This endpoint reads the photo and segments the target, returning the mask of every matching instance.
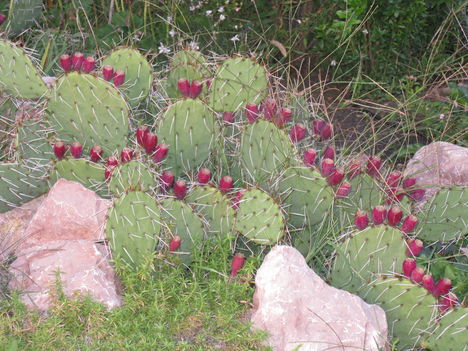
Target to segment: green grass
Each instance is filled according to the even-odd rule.
[[[259,263],[258,258],[251,258],[238,279],[233,279],[228,276],[230,257],[229,241],[217,243],[213,255],[206,252],[198,254],[195,262],[189,270],[181,265],[172,265],[162,256],[156,257],[155,263],[134,272],[125,269],[117,265],[121,280],[125,288],[122,307],[107,312],[103,306],[86,297],[71,300],[60,294],[60,284],[57,284],[58,292],[54,299],[55,303],[47,316],[26,310],[17,293],[9,299],[0,302],[0,350],[35,350],[247,350],[269,350],[259,344],[267,335],[262,332],[254,333],[250,331],[250,325],[244,315],[249,308],[254,289],[250,284],[254,269]]]

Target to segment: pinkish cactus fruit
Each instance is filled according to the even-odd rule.
[[[369,222],[369,220],[368,216],[366,212],[361,210],[358,210],[355,214],[355,216],[354,221],[356,226],[359,230],[363,230],[364,229],[368,226]]]
[[[63,70],[67,73],[71,71],[72,67],[72,60],[71,56],[67,54],[64,54],[60,56],[60,64]]]
[[[334,169],[334,161],[326,158],[322,160],[321,165],[321,173],[323,177],[327,177],[331,175]]]
[[[387,175],[386,180],[387,185],[392,188],[397,188],[399,185],[402,175],[403,174],[399,171],[393,171]]]
[[[316,157],[317,154],[315,150],[311,148],[308,148],[304,153],[303,160],[304,164],[308,167],[309,167],[313,166],[315,161]]]
[[[429,274],[427,274],[422,277],[422,284],[425,289],[429,292],[432,293],[434,289],[434,281],[433,277]]]
[[[211,79],[207,79],[205,82],[207,89],[210,89],[212,81]]]
[[[287,108],[281,108],[279,112],[279,114],[277,118],[277,123],[280,127],[290,121],[292,117],[292,113],[291,109]]]
[[[187,190],[187,186],[185,181],[181,179],[177,181],[176,181],[173,188],[174,192],[175,195],[177,199],[181,200],[185,198]]]
[[[161,176],[161,186],[163,191],[167,191],[170,187],[171,188],[174,182],[175,176],[173,172],[169,171],[164,171]]]
[[[80,71],[82,67],[84,60],[84,56],[82,53],[78,52],[76,52],[72,58],[72,66],[74,71]]]
[[[313,131],[314,135],[320,135],[322,130],[326,123],[322,120],[314,120],[313,123]]]
[[[376,156],[370,156],[367,163],[367,173],[372,176],[378,175],[379,174],[379,170],[380,168],[382,163],[380,157]]]
[[[411,273],[415,270],[417,265],[415,260],[411,258],[408,258],[403,261],[402,267],[403,273],[406,277],[410,278],[411,277]]]
[[[94,70],[96,62],[94,58],[94,57],[89,56],[84,60],[83,67],[83,72],[85,73],[89,73]]]
[[[232,198],[231,203],[232,201],[232,207],[235,211],[236,210],[239,208],[239,204],[241,200],[241,199],[244,195],[245,191],[245,189],[242,189],[242,190],[237,191]]]
[[[125,78],[125,74],[123,70],[119,69],[114,74],[113,80],[114,84],[116,87],[120,87],[124,82]]]
[[[197,97],[201,94],[203,86],[203,83],[196,80],[195,80],[191,82],[190,87],[189,93],[189,97],[193,98],[193,99]]]
[[[277,111],[277,104],[275,100],[271,98],[266,98],[262,103],[263,118],[266,120],[270,120],[274,118],[275,118]]]
[[[358,160],[352,160],[348,166],[348,170],[347,177],[350,179],[352,179],[361,173],[361,162]]]
[[[420,267],[416,267],[412,272],[410,278],[414,283],[421,283],[422,281],[422,279],[425,274],[424,269]]]
[[[131,161],[133,158],[133,151],[131,148],[125,147],[124,147],[121,152],[121,162],[124,163]]]
[[[113,79],[114,75],[114,71],[113,67],[109,65],[105,65],[102,69],[102,73],[103,77],[106,81],[109,81]]]
[[[323,127],[320,133],[320,136],[321,140],[326,140],[331,138],[333,134],[333,128],[332,124],[326,123]]]
[[[109,156],[106,162],[106,165],[110,167],[114,167],[118,165],[119,164],[119,160],[116,156],[112,155],[110,156]]]
[[[304,125],[300,123],[298,123],[291,128],[290,134],[290,138],[292,142],[298,142],[305,138],[306,133],[306,129]]]
[[[226,176],[222,177],[220,182],[219,185],[220,190],[222,193],[226,193],[230,191],[232,189],[233,185],[233,178],[229,176]]]
[[[403,198],[405,194],[405,193],[402,188],[398,187],[399,188],[390,188],[386,189],[386,192],[388,196],[387,200],[385,201],[387,204],[396,203],[400,202]]]
[[[392,206],[388,212],[387,217],[387,221],[389,225],[394,226],[398,225],[402,217],[403,212],[402,211],[400,207],[396,206]]]
[[[187,79],[185,78],[180,78],[177,83],[178,89],[181,94],[186,97],[189,97],[190,95],[190,89],[191,85]]]
[[[204,184],[208,183],[211,177],[211,171],[207,168],[203,168],[199,170],[198,175],[198,182],[202,184]]]
[[[439,310],[442,314],[443,313],[450,308],[455,307],[458,303],[458,298],[453,292],[449,292],[449,293],[439,298]]]
[[[0,12],[0,25],[1,25],[6,21],[7,17],[5,14],[1,14]]]
[[[414,178],[408,178],[403,181],[403,187],[406,189],[413,187],[416,183],[416,179]]]
[[[231,265],[231,276],[235,276],[237,275],[239,270],[244,266],[245,260],[245,256],[241,253],[236,253],[234,257],[233,258]]]
[[[157,135],[151,132],[148,132],[145,139],[144,140],[144,148],[147,154],[151,154],[155,151],[157,144],[158,140]]]
[[[91,148],[90,153],[90,160],[93,162],[98,162],[102,159],[103,151],[100,145],[95,145]]]
[[[59,160],[63,158],[67,150],[67,148],[66,144],[61,141],[57,141],[54,145],[53,147],[54,153],[57,159],[59,159]]]
[[[332,173],[327,179],[329,185],[337,185],[343,180],[345,173],[344,175],[344,170],[341,168],[335,168]]]
[[[387,211],[384,206],[378,205],[380,206],[376,206],[372,211],[372,217],[374,225],[379,225],[383,223],[387,216]]]
[[[168,146],[165,144],[160,144],[158,145],[157,146],[155,152],[153,155],[153,161],[155,162],[159,162],[165,159],[169,150]]]
[[[146,137],[149,131],[147,126],[139,126],[136,132],[136,136],[137,142],[140,146],[144,147]]]
[[[342,198],[348,196],[350,192],[352,187],[350,183],[348,181],[344,181],[338,188],[336,192],[336,197],[338,198]]]
[[[409,195],[414,201],[418,201],[422,199],[424,197],[425,193],[425,189],[416,189],[412,191],[411,191]]]
[[[247,119],[249,123],[254,123],[255,121],[258,117],[259,113],[259,109],[257,105],[253,103],[247,103],[245,108],[245,112]]]
[[[181,244],[181,240],[180,236],[174,236],[171,240],[169,246],[169,251],[173,252],[178,250]]]
[[[335,149],[333,147],[327,146],[325,149],[323,154],[323,158],[328,158],[334,160],[335,158]]]
[[[235,121],[235,113],[231,112],[224,112],[223,115],[223,121],[229,123],[234,123]]]
[[[70,147],[70,152],[74,158],[78,158],[77,159],[81,157],[83,152],[83,147],[80,142],[76,141],[72,143]]]
[[[406,255],[409,257],[418,256],[420,255],[424,247],[423,243],[421,240],[417,239],[413,240],[412,240],[408,243],[408,247],[406,251]]]
[[[410,215],[405,218],[401,227],[401,231],[408,234],[409,233],[414,230],[418,223],[418,219],[417,217],[413,215]]]
[[[433,291],[433,294],[436,296],[444,295],[448,293],[452,287],[452,283],[450,279],[446,278],[441,278],[437,283]]]
[[[109,181],[111,179],[113,171],[115,167],[106,167],[105,170],[104,174],[106,182],[107,181]]]

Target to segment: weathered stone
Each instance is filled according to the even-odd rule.
[[[384,350],[387,346],[387,324],[384,311],[378,305],[368,305],[359,297],[327,285],[313,270],[308,267],[304,258],[296,249],[288,246],[275,246],[265,258],[255,278],[256,288],[254,299],[254,308],[251,320],[256,328],[265,330],[270,334],[267,344],[279,351],[291,351],[302,345],[298,350],[305,351],[315,351],[330,350],[351,351],[360,350],[373,351]]]

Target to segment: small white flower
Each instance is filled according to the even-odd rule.
[[[160,45],[158,48],[160,54],[169,54],[171,51],[168,47],[164,46],[163,42],[162,44],[161,42]]]
[[[223,13],[224,11],[224,7],[220,7],[218,10],[219,13]]]
[[[336,66],[337,64],[338,63],[334,60],[332,60],[330,64],[332,66]]]
[[[237,12],[238,12],[242,9],[239,7],[237,7],[233,9]]]
[[[207,16],[210,16],[211,15],[213,11],[212,10],[208,10],[205,12]]]
[[[445,115],[444,114],[440,114],[439,118],[441,119],[439,120],[443,120],[445,117]]]
[[[302,20],[298,19],[295,21],[299,24],[303,23],[302,22]]]
[[[196,10],[198,8],[195,6],[190,6],[189,10],[192,11]]]
[[[191,50],[199,50],[199,46],[197,42],[192,41],[192,43],[191,41],[188,45]]]
[[[229,40],[233,41],[235,44],[236,41],[240,41],[239,35],[237,34]]]
[[[172,38],[173,37],[178,33],[173,29],[172,28],[170,32],[169,30],[169,34]]]
[[[168,16],[167,18],[167,22],[172,22],[172,18],[173,20],[172,16]]]
[[[366,35],[367,33],[368,35],[368,31],[369,30],[366,29],[362,30],[362,33]]]
[[[219,16],[219,20],[221,21],[225,20],[226,17],[222,14]]]

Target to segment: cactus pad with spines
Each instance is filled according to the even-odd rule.
[[[11,34],[17,35],[33,26],[38,20],[42,13],[43,7],[43,0],[12,0],[10,2],[11,6],[8,13],[8,20],[4,23],[2,27]]]
[[[235,112],[244,108],[247,103],[253,103],[258,104],[267,96],[268,83],[265,68],[248,58],[239,57],[226,60],[218,69],[214,78],[211,83],[209,101],[210,105],[214,110],[222,112]]]
[[[47,91],[47,88],[40,75],[33,63],[26,53],[21,49],[17,47],[11,42],[4,40],[0,40],[0,91],[3,91],[11,95],[16,98],[28,100],[29,99],[38,99],[45,95]]]
[[[192,253],[195,247],[200,248],[205,237],[205,231],[202,220],[194,213],[190,206],[181,201],[171,198],[167,198],[162,201],[161,217],[164,224],[169,230],[171,236],[167,239],[169,242],[172,237],[177,236],[181,237],[181,245],[176,253],[184,264],[188,265],[193,261]]]
[[[424,241],[440,241],[445,242],[459,239],[468,236],[468,187],[458,186],[446,187],[439,190],[436,195],[427,201],[421,213],[421,217],[419,226],[418,237]]]
[[[123,261],[129,266],[134,268],[139,266],[144,263],[147,258],[153,254],[159,239],[159,235],[161,227],[160,222],[160,210],[153,198],[144,192],[135,191],[131,191],[116,199],[113,205],[109,210],[105,228],[106,236],[109,241],[114,256],[120,256]]]
[[[217,235],[221,234],[224,235],[230,233],[234,222],[234,210],[232,209],[230,201],[217,189],[207,185],[194,187],[186,198],[187,202],[194,207],[196,211],[202,215],[209,222],[209,232]]]
[[[152,68],[143,55],[138,50],[129,48],[121,48],[114,51],[107,57],[103,61],[102,65],[111,65],[115,71],[119,69],[123,70],[125,74],[125,80],[123,85],[119,87],[126,97],[129,103],[132,107],[136,107],[140,102],[146,98],[152,88],[153,82]]]
[[[288,167],[294,158],[295,150],[288,136],[284,131],[277,128],[275,124],[264,120],[259,120],[254,123],[247,126],[241,137],[240,152],[241,163],[244,167],[245,177],[256,183],[260,186],[269,185],[269,180],[278,175],[283,169]]]
[[[203,55],[199,51],[193,50],[181,50],[174,55],[171,60],[171,67],[177,67],[183,65],[191,65],[196,66],[198,65],[203,66],[206,64],[206,60]]]
[[[117,195],[127,191],[141,191],[145,192],[149,191],[156,186],[156,183],[153,175],[147,165],[135,160],[121,164],[113,170],[111,179],[109,185],[109,190],[115,195]]]
[[[38,164],[44,164],[55,158],[53,147],[49,144],[48,139],[51,133],[45,122],[41,120],[30,119],[22,122],[17,131],[18,147],[19,154],[22,159],[27,159]]]
[[[85,149],[89,149],[94,145],[99,145],[109,154],[116,150],[120,150],[127,144],[127,135],[129,131],[129,111],[126,103],[118,90],[111,84],[100,78],[95,77],[89,74],[83,74],[72,72],[59,78],[52,91],[47,109],[48,119],[58,138],[67,144],[79,139]]]
[[[288,215],[288,223],[296,228],[301,228],[310,225],[314,225],[323,221],[326,215],[330,212],[334,197],[332,188],[328,185],[326,180],[315,170],[308,168],[291,167],[287,169],[282,175],[279,181],[279,185],[280,197]]]
[[[275,245],[284,235],[284,219],[279,205],[266,193],[258,189],[251,189],[246,191],[240,201],[235,220],[235,230],[239,232],[246,237],[257,244],[264,245]]]
[[[371,211],[376,206],[382,204],[384,192],[381,189],[381,185],[376,180],[376,179],[364,173],[361,173],[353,178],[350,182],[351,184],[351,190],[348,196],[338,200],[339,208],[343,210],[352,218],[357,208],[366,211]]]
[[[205,104],[198,100],[188,99],[178,101],[167,109],[159,126],[157,134],[161,143],[166,143],[169,147],[169,151],[164,164],[172,168],[173,172],[177,175],[184,171],[186,172],[200,165],[208,159],[214,147],[215,142],[219,134],[214,115]]]

